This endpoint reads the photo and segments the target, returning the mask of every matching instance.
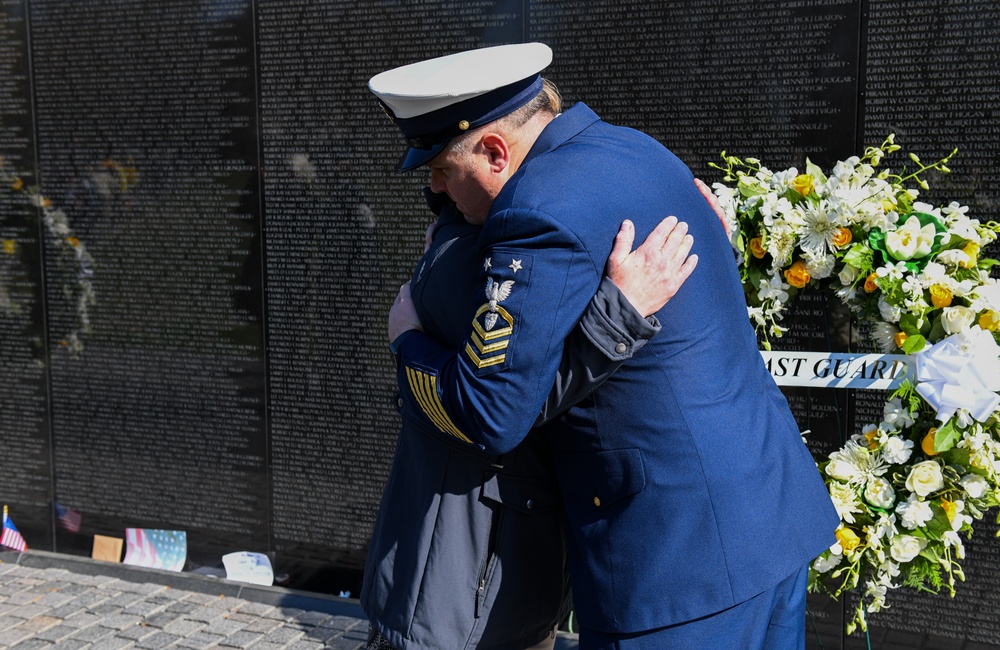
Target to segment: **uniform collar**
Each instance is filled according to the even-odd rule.
[[[535,157],[554,149],[575,136],[601,119],[585,103],[579,102],[572,107],[551,121],[545,128],[538,137],[522,163],[521,167],[527,164]]]

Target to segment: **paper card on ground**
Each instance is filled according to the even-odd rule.
[[[246,583],[269,586],[273,584],[273,571],[269,558],[263,554],[251,552],[235,552],[223,556],[223,563],[227,573],[227,579]]]

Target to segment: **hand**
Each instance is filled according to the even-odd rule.
[[[429,249],[433,240],[434,229],[437,224],[436,220],[435,222],[430,223],[425,232],[424,249],[425,254]]]
[[[714,193],[708,185],[699,179],[695,177],[694,182],[701,193],[708,202],[720,220],[728,238],[732,236],[730,226],[725,213]]]
[[[631,251],[635,233],[633,224],[629,220],[624,221],[616,238],[608,263],[608,276],[642,316],[647,317],[662,308],[675,294],[697,265],[698,255],[689,255],[693,242],[693,237],[687,233],[687,225],[671,216],[661,222],[638,249]]]
[[[389,312],[388,327],[388,336],[390,343],[394,341],[404,332],[415,329],[422,332],[422,325],[417,314],[411,297],[409,283],[404,283],[401,288]]]

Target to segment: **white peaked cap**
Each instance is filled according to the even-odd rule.
[[[552,52],[548,45],[540,43],[524,43],[471,50],[422,61],[385,71],[373,77],[369,82],[369,88],[393,113],[396,119],[405,119],[427,114],[531,77],[547,67],[552,62]]]

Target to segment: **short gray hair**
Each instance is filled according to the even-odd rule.
[[[523,126],[540,111],[550,112],[554,116],[562,111],[562,100],[559,90],[551,80],[543,78],[543,86],[541,91],[527,103],[514,111],[494,121],[463,134],[454,139],[448,144],[446,149],[459,154],[467,153],[471,143],[478,132],[489,127],[493,130],[502,133],[509,133],[515,131]]]

